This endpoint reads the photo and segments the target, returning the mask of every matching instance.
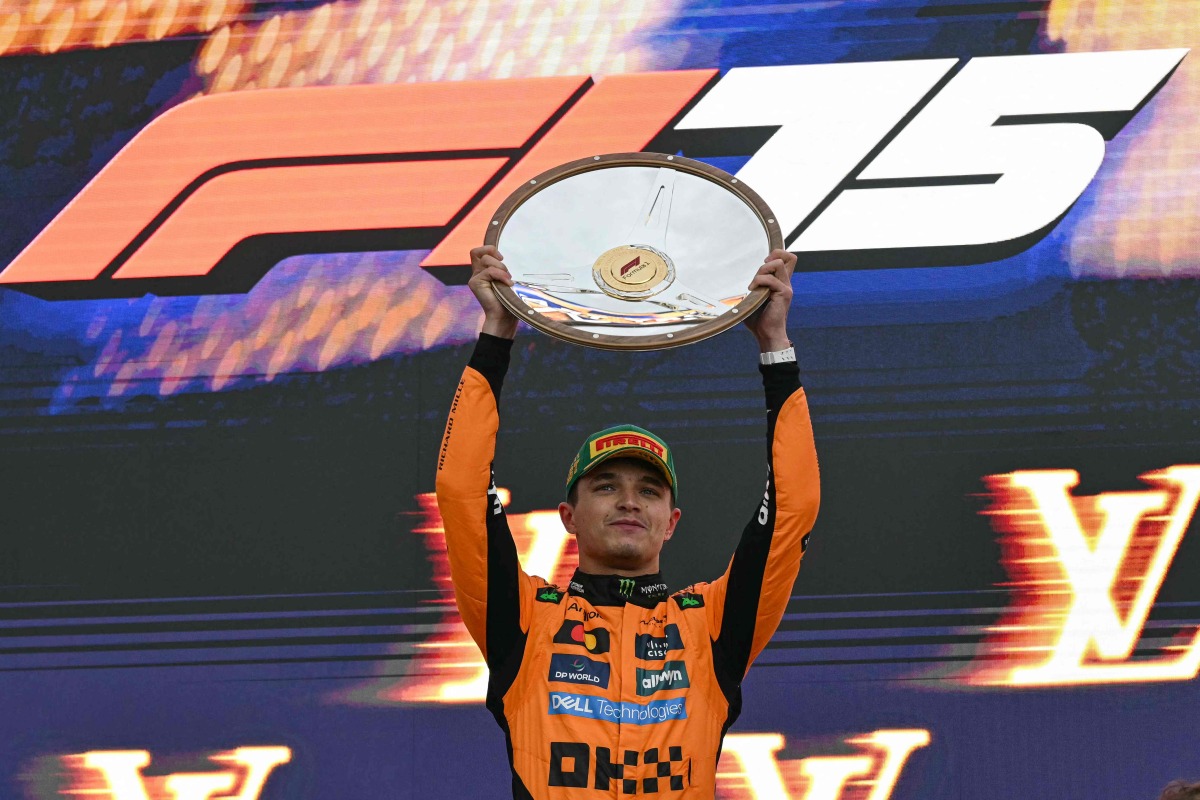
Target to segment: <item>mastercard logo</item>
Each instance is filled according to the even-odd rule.
[[[589,652],[595,654],[608,652],[610,648],[610,636],[609,631],[603,628],[585,629],[582,622],[575,620],[566,620],[552,639],[554,643],[569,644],[583,647]]]

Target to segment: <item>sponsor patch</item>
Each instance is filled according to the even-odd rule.
[[[687,718],[684,698],[653,701],[643,704],[631,702],[613,702],[601,697],[555,692],[550,692],[548,713],[552,715],[568,715],[622,724],[646,725]]]
[[[690,687],[685,661],[667,661],[660,669],[644,669],[640,668],[636,669],[637,685],[637,695],[642,696],[648,696],[660,691],[675,689],[686,688]]]
[[[684,646],[677,625],[669,624],[664,627],[664,636],[658,637],[648,634],[637,634],[635,645],[635,653],[638,658],[650,660],[664,660],[669,651],[682,650]]]
[[[553,642],[579,646],[594,654],[609,652],[610,644],[609,632],[603,628],[585,629],[582,622],[575,620],[566,620],[553,638]]]
[[[618,431],[596,439],[590,443],[590,457],[594,458],[606,451],[622,450],[628,448],[636,448],[646,450],[665,461],[669,458],[667,449],[659,442],[636,431]]]
[[[544,587],[539,589],[535,597],[537,601],[541,602],[558,604],[563,598],[563,593],[555,587]]]
[[[704,606],[704,600],[701,595],[686,593],[679,593],[672,596],[679,608],[685,610],[691,608],[698,608]]]
[[[610,667],[608,663],[595,661],[580,655],[573,655],[556,653],[552,655],[548,679],[552,681],[595,686],[599,688],[607,688],[609,683]]]
[[[568,611],[578,611],[582,615],[582,619],[586,622],[600,616],[600,612],[586,609],[573,600],[568,607]]]

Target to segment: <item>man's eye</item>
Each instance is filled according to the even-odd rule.
[[[641,491],[646,494],[657,497],[660,493],[658,490],[650,488],[646,488]]]

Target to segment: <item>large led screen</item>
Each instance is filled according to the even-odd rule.
[[[724,740],[715,793],[723,800],[1151,799],[1170,779],[1200,779],[1200,530],[1200,284],[1200,18],[1193,0],[803,0],[31,0],[0,4],[0,798],[19,800],[350,800],[511,797],[505,739],[483,704],[488,673],[455,608],[433,478],[446,415],[483,319],[465,283],[469,259],[501,201],[545,169],[592,154],[647,151],[689,156],[734,174],[764,197],[798,259],[789,325],[811,409],[821,469],[822,508],[782,625],[745,679],[743,712]],[[585,349],[522,327],[504,389],[495,476],[525,570],[566,587],[577,553],[557,514],[569,461],[589,432],[626,420],[658,432],[674,447],[683,517],[662,561],[672,590],[722,574],[743,525],[762,502],[765,429],[755,341],[741,327],[685,348],[638,353]]]

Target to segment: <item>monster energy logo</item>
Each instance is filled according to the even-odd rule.
[[[631,596],[635,586],[635,580],[627,578],[623,578],[619,580],[619,592],[623,595],[627,597]]]

